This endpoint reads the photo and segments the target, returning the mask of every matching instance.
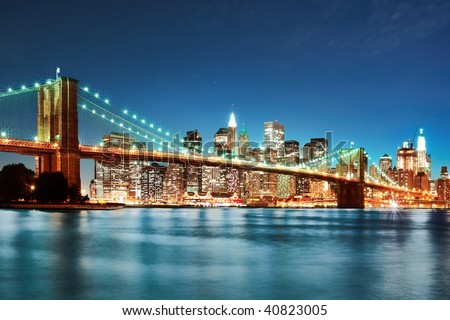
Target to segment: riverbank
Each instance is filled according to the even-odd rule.
[[[116,203],[94,204],[48,204],[26,203],[11,203],[9,204],[2,205],[2,208],[23,209],[48,210],[115,210],[120,209],[125,207],[125,204]]]

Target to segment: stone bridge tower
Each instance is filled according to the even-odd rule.
[[[80,159],[78,135],[78,115],[77,110],[78,88],[78,81],[67,77],[61,77],[52,83],[47,85],[41,86],[38,91],[38,99],[37,136],[39,142],[50,142],[58,145],[56,152],[50,155],[36,157],[36,174],[38,175],[43,172],[54,172],[58,171],[62,172],[68,181],[69,185],[75,185],[79,188],[81,184],[80,177]]]

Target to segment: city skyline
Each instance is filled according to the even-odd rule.
[[[438,176],[441,166],[448,165],[449,140],[446,134],[449,95],[450,63],[447,58],[450,52],[448,41],[450,6],[444,1],[434,1],[406,3],[402,1],[376,2],[338,1],[287,1],[277,4],[267,1],[252,3],[211,1],[150,3],[128,6],[117,4],[102,5],[97,3],[70,7],[71,15],[83,17],[83,23],[69,21],[65,13],[69,8],[68,4],[29,4],[28,10],[19,16],[20,4],[5,3],[1,25],[6,30],[0,64],[2,70],[1,89],[46,76],[53,77],[56,67],[61,67],[61,72],[97,89],[104,96],[143,115],[149,116],[171,130],[178,130],[182,136],[187,131],[197,128],[205,139],[212,139],[218,127],[226,127],[230,113],[234,111],[239,133],[244,122],[251,141],[263,141],[263,122],[277,120],[286,126],[286,140],[296,140],[303,144],[313,137],[324,137],[326,131],[333,131],[335,141],[347,140],[364,147],[377,159],[386,153],[394,158],[398,147],[413,137],[418,125],[426,131],[428,152],[433,155],[433,179]],[[60,28],[43,25],[38,21],[54,21]],[[2,161],[9,163],[10,155],[2,154]],[[63,47],[56,39],[65,39]]]

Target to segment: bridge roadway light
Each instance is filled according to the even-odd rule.
[[[0,132],[2,133],[0,134],[2,138],[6,137],[6,132],[2,131],[4,132]]]
[[[23,84],[21,87],[22,90],[25,90],[26,88],[25,84],[24,86]]]
[[[34,85],[36,88],[39,87],[39,83],[35,83]]]
[[[12,92],[14,90],[12,88],[8,88],[8,92]]]

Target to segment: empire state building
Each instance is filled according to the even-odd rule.
[[[431,171],[430,164],[431,160],[429,155],[427,155],[426,150],[426,141],[423,133],[423,129],[420,129],[420,132],[417,143],[417,166],[418,172],[424,172],[429,178]]]

